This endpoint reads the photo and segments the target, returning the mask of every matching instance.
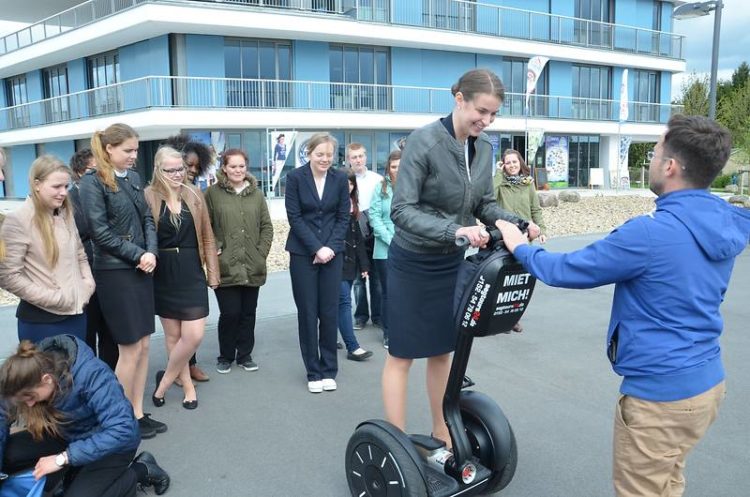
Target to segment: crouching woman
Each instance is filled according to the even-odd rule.
[[[140,441],[139,427],[129,403],[115,376],[105,363],[96,358],[86,344],[72,335],[60,335],[44,339],[37,345],[22,340],[15,354],[8,358],[0,369],[0,472],[8,474],[31,468],[36,479],[49,475],[48,482],[59,481],[64,472],[64,497],[134,497],[137,483],[153,487],[157,495],[163,494],[169,487],[169,476],[159,467],[151,454],[145,451],[133,460]],[[9,428],[14,423],[25,426],[24,430],[9,434]]]

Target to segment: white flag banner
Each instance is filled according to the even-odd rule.
[[[540,76],[545,66],[549,59],[548,57],[540,56],[535,56],[529,60],[527,68],[527,84],[525,100],[525,108],[528,109],[530,95],[534,92]]]
[[[621,85],[620,88],[620,98],[619,117],[619,121],[622,122],[627,121],[629,114],[628,87],[628,70],[627,68],[623,70]]]

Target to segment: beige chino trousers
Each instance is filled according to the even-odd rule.
[[[682,497],[685,487],[684,470],[686,456],[704,435],[717,416],[720,405],[726,394],[726,385],[724,381],[703,393],[690,398],[672,402],[658,402],[648,401],[625,395],[620,396],[615,415],[613,449],[613,483],[617,497]]]

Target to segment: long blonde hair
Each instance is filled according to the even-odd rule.
[[[112,191],[118,191],[117,183],[114,175],[115,168],[106,149],[107,145],[117,146],[129,139],[134,138],[138,139],[139,136],[135,130],[126,124],[120,123],[115,123],[106,128],[104,131],[96,131],[91,139],[91,149],[95,157],[97,169],[96,173],[104,184]]]
[[[71,176],[71,171],[63,162],[51,155],[43,155],[35,160],[32,164],[29,175],[29,185],[34,209],[33,224],[40,232],[47,260],[52,269],[56,266],[59,256],[59,248],[54,233],[53,218],[50,214],[48,208],[43,202],[36,189],[37,184],[43,182],[52,174],[58,172],[63,172]],[[67,195],[63,201],[61,214],[65,217],[65,223],[68,228],[74,223],[71,203]]]
[[[155,155],[154,162],[153,179],[151,185],[155,192],[167,199],[167,204],[179,202],[182,195],[182,190],[186,189],[187,181],[187,174],[183,174],[182,187],[180,193],[174,191],[170,186],[171,179],[167,178],[162,169],[162,166],[166,159],[171,158],[180,159],[181,166],[186,168],[182,153],[172,147],[166,146],[161,146]],[[175,228],[179,230],[182,218],[180,212],[173,212],[168,209],[169,213],[170,222]],[[154,220],[158,225],[158,218]]]

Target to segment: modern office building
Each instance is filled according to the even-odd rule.
[[[488,131],[499,153],[510,147],[524,151],[528,130],[546,136],[532,162],[538,168],[566,166],[568,186],[588,186],[591,169],[603,169],[606,187],[617,164],[621,134],[637,141],[656,141],[671,113],[671,78],[684,70],[683,37],[672,33],[672,1],[645,0],[91,0],[81,3],[68,0],[14,3],[0,16],[25,20],[42,4],[59,6],[57,14],[42,13],[32,25],[0,38],[0,144],[7,152],[5,196],[20,197],[28,193],[27,172],[33,159],[48,152],[67,160],[77,149],[87,146],[92,132],[114,122],[125,122],[137,129],[142,139],[139,166],[148,178],[154,151],[163,138],[184,130],[220,149],[239,146],[249,153],[252,171],[268,189],[275,137],[284,132],[289,146],[285,171],[298,164],[297,147],[311,131],[328,131],[338,137],[342,161],[344,144],[355,140],[366,145],[373,167],[381,171],[388,152],[411,130],[450,112],[453,103],[449,88],[468,68],[487,67],[501,75],[508,92],[501,114]],[[524,105],[528,59],[537,55],[549,58],[526,112]],[[619,123],[622,70],[628,69],[629,119]],[[283,194],[283,176],[273,194]]]

